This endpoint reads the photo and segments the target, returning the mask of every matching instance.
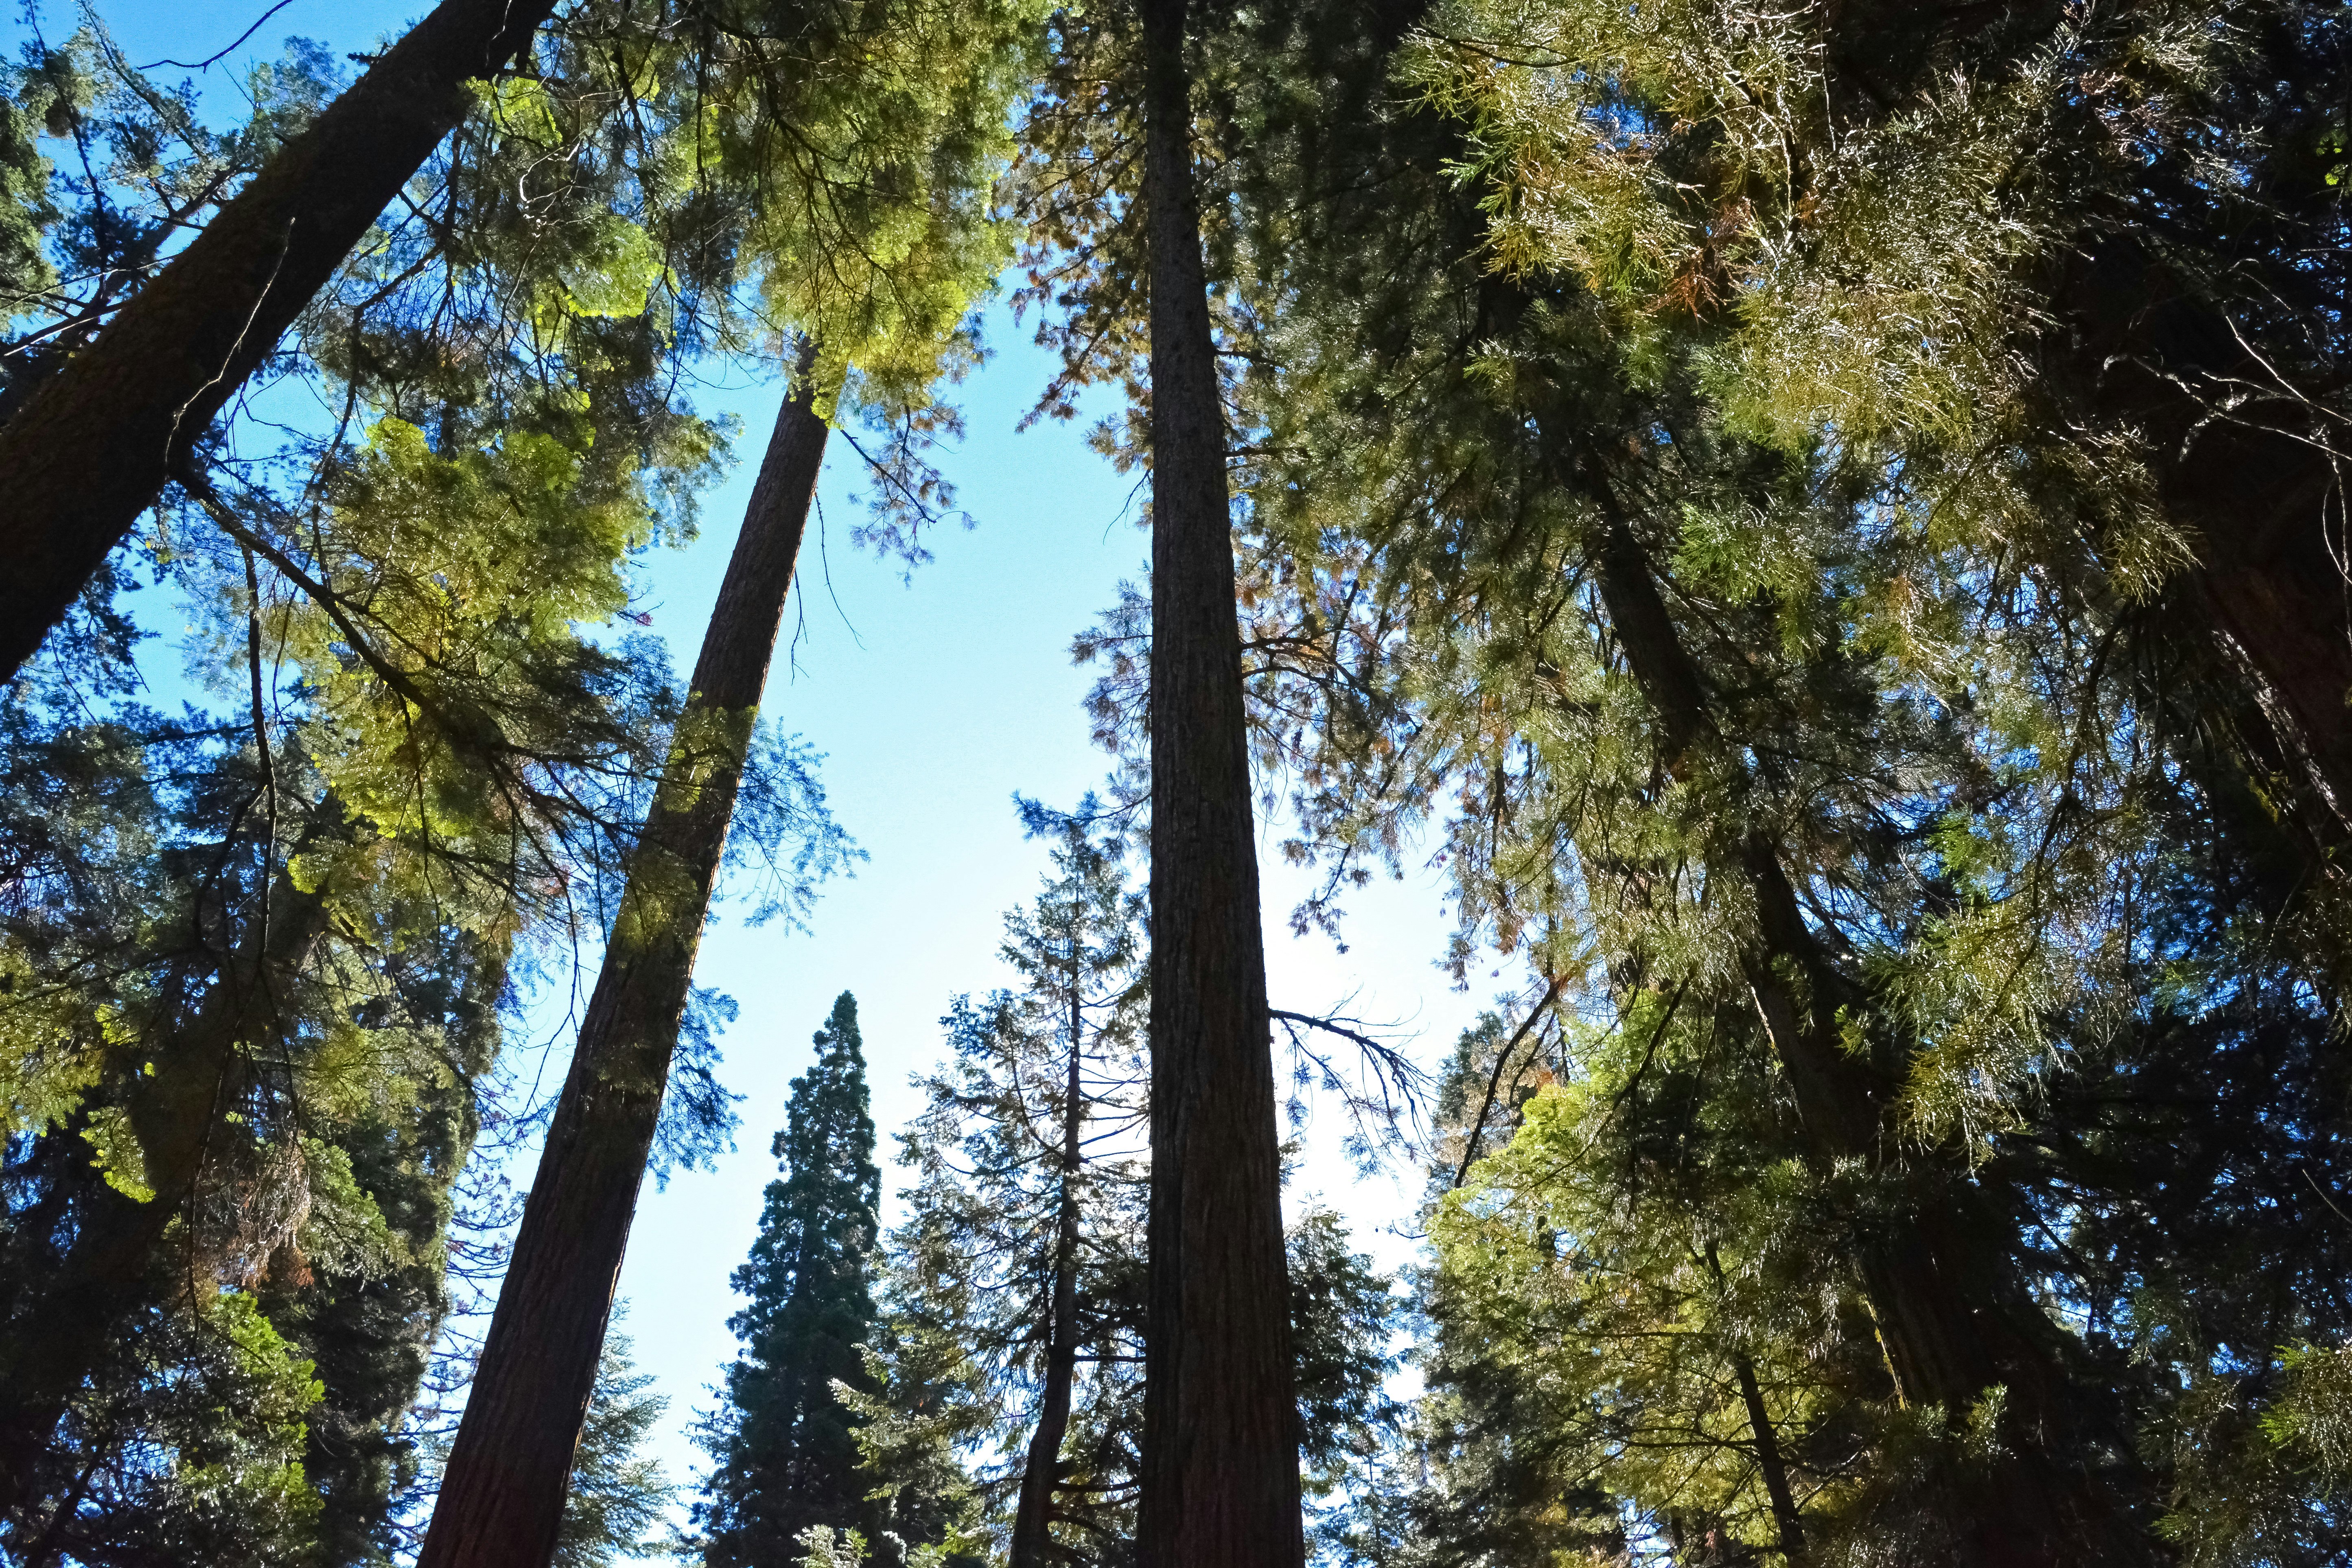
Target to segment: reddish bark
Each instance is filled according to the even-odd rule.
[[[552,1560],[572,1465],[688,995],[694,962],[828,433],[804,382],[782,407],[698,659],[679,745],[650,809],[533,1184],[420,1558],[420,1568],[541,1568]]]
[[[1145,1568],[1297,1568],[1303,1559],[1296,1405],[1276,1113],[1225,462],[1226,441],[1209,314],[1191,153],[1184,0],[1144,0],[1146,205],[1149,214],[1153,537],[1150,679],[1151,836],[1151,1184],[1139,1562]]]

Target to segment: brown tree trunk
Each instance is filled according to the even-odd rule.
[[[814,413],[804,353],[799,380],[781,412],[705,637],[667,773],[652,803],[541,1160],[420,1558],[420,1568],[541,1568],[551,1561],[636,1199],[656,1131],[698,942],[829,431]]]
[[[242,1069],[264,1042],[281,1034],[287,1022],[282,1002],[286,988],[308,963],[329,923],[325,900],[280,878],[270,904],[270,919],[253,927],[245,950],[226,965],[187,1030],[172,1038],[130,1090],[124,1104],[142,1155],[149,1200],[138,1202],[107,1184],[93,1184],[82,1198],[72,1244],[51,1281],[26,1293],[5,1341],[14,1353],[0,1364],[0,1519],[22,1508],[37,1477],[37,1461],[75,1395],[149,1294],[167,1228],[174,1216],[194,1215],[225,1112],[236,1108]]]
[[[2208,631],[2254,692],[2285,752],[2320,799],[2327,849],[2352,837],[2352,547],[2345,476],[2325,444],[2341,445],[2341,426],[2327,426],[2260,358],[2219,307],[2196,297],[2137,241],[2117,239],[2089,254],[2072,255],[2053,292],[2057,311],[2071,331],[2048,355],[2047,372],[2100,421],[2140,434],[2167,521],[2184,534],[2195,560],[2187,576]]]
[[[0,491],[7,510],[0,530],[0,683],[11,679],[162,489],[173,463],[184,456],[471,104],[467,83],[499,71],[553,11],[555,0],[444,0],[294,139],[100,331],[92,346],[61,367],[0,432]]]
[[[1069,1004],[1069,1047],[1063,1127],[1062,1173],[1045,1381],[1036,1427],[1028,1447],[1010,1546],[1010,1568],[1044,1568],[1049,1543],[1053,1502],[1058,1488],[1061,1449],[1067,1432],[1077,1355],[1076,1268],[1079,1236],[1078,1176],[1082,1149],[1083,1020],[1078,939],[1073,929]]]
[[[1297,1568],[1303,1560],[1296,1405],[1275,1102],[1221,399],[1208,307],[1191,153],[1185,0],[1142,0],[1146,134],[1144,198],[1150,227],[1153,548],[1150,715],[1151,782],[1151,1172],[1139,1551],[1140,1568]]]
[[[1804,1562],[1804,1542],[1801,1518],[1788,1479],[1777,1436],[1757,1379],[1752,1360],[1742,1352],[1734,1352],[1731,1359],[1750,1426],[1759,1470],[1775,1519],[1779,1550],[1785,1562],[1796,1568]]]

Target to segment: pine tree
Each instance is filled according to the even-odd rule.
[[[662,1550],[653,1532],[663,1523],[677,1488],[667,1479],[659,1462],[639,1451],[668,1404],[665,1397],[645,1392],[655,1379],[635,1370],[627,1334],[609,1333],[601,1354],[597,1378],[570,1476],[562,1525],[553,1561],[556,1568],[605,1568],[622,1559],[635,1561]]]
[[[942,1022],[955,1054],[950,1065],[919,1080],[927,1105],[901,1137],[901,1162],[913,1172],[907,1222],[889,1239],[890,1308],[908,1356],[944,1341],[974,1370],[974,1386],[961,1393],[971,1424],[955,1439],[997,1450],[980,1472],[983,1521],[1024,1568],[1132,1533],[1132,1475],[1139,1431],[1142,1217],[1147,1182],[1142,898],[1128,888],[1115,842],[1093,837],[1091,797],[1071,817],[1032,812],[1031,827],[1054,833],[1053,872],[1032,906],[1008,913],[999,954],[1021,983],[980,1000],[960,996]],[[900,1372],[893,1360],[884,1425],[917,1419],[908,1395],[922,1392]]]
[[[870,1537],[867,1478],[860,1472],[855,1413],[835,1394],[835,1382],[869,1394],[873,1387],[861,1350],[874,1336],[879,1179],[855,998],[844,992],[815,1039],[817,1060],[793,1084],[786,1125],[772,1141],[782,1175],[767,1188],[759,1237],[731,1281],[748,1304],[729,1321],[745,1352],[726,1370],[725,1403],[703,1431],[714,1464],[694,1517],[705,1531],[704,1560],[714,1568],[785,1568],[801,1555],[793,1543],[811,1527],[856,1530]]]

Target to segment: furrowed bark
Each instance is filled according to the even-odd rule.
[[[240,1071],[262,1042],[283,1031],[285,989],[308,963],[329,924],[325,900],[279,879],[267,923],[257,923],[246,950],[227,964],[186,1031],[167,1042],[125,1099],[152,1196],[141,1203],[103,1183],[93,1185],[77,1219],[74,1240],[53,1281],[27,1292],[6,1341],[16,1352],[0,1366],[0,1518],[28,1504],[43,1453],[76,1394],[143,1303],[173,1218],[189,1213],[201,1194],[225,1111],[235,1109]]]
[[[1153,537],[1150,721],[1151,773],[1151,1173],[1144,1408],[1138,1550],[1142,1568],[1297,1568],[1303,1560],[1296,1405],[1273,1078],[1237,620],[1223,426],[1192,169],[1185,0],[1141,0],[1146,74],[1144,199],[1149,217]]]
[[[0,683],[12,679],[162,489],[174,463],[183,458],[471,104],[468,83],[501,70],[554,10],[554,0],[443,0],[278,154],[98,335],[93,344],[57,370],[0,432],[0,490],[8,510],[0,529]]]
[[[782,406],[702,645],[667,775],[656,791],[541,1158],[420,1558],[420,1568],[543,1568],[553,1557],[572,1467],[688,995],[691,973],[828,434],[806,380],[812,355],[803,353],[797,384]]]
[[[1049,1547],[1053,1502],[1058,1489],[1061,1450],[1068,1427],[1077,1353],[1076,1268],[1079,1235],[1078,1176],[1082,1149],[1083,1014],[1077,938],[1073,931],[1069,1002],[1069,1047],[1063,1127],[1062,1173],[1045,1384],[1036,1426],[1026,1454],[1010,1548],[1010,1568],[1044,1568]]]

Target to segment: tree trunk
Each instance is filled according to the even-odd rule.
[[[2064,1450],[2067,1436],[2097,1429],[2099,1412],[2072,1409],[2060,1353],[2048,1324],[2021,1286],[1997,1241],[2003,1216],[1968,1176],[1929,1162],[1903,1164],[1894,1153],[1895,1131],[1883,1121],[1893,1098],[1882,1069],[1843,1050],[1834,1018],[1852,991],[1804,921],[1777,845],[1752,835],[1738,847],[1738,864],[1757,907],[1759,935],[1741,964],[1789,1082],[1813,1159],[1859,1158],[1902,1189],[1901,1201],[1866,1222],[1854,1238],[1854,1262],[1901,1401],[1940,1405],[1954,1423],[1996,1384],[2008,1388],[2012,1430],[2050,1451],[2004,1465],[1999,1506],[1974,1516],[1970,1559],[1990,1564],[2056,1565],[2072,1545],[2095,1539],[2129,1553],[2105,1485],[2075,1468],[2038,1463]],[[1672,771],[1684,772],[1695,749],[1722,746],[1700,671],[1684,647],[1640,545],[1621,519],[1611,518],[1596,556],[1599,592],[1635,681],[1658,714],[1661,743]],[[2084,1485],[2069,1489],[2061,1474],[2082,1475]]]
[[[1151,780],[1151,1145],[1145,1386],[1138,1548],[1140,1568],[1297,1568],[1304,1559],[1289,1304],[1280,1205],[1280,1172],[1225,462],[1226,446],[1192,169],[1184,0],[1142,0],[1150,269],[1153,543],[1150,718]]]
[[[280,1005],[286,985],[306,966],[329,924],[325,900],[280,877],[271,904],[275,917],[251,929],[244,951],[225,966],[187,1031],[170,1040],[128,1091],[125,1106],[142,1156],[148,1201],[136,1201],[107,1183],[92,1182],[83,1194],[72,1244],[50,1283],[27,1291],[4,1341],[14,1353],[0,1367],[0,1518],[9,1517],[29,1500],[42,1455],[75,1395],[143,1302],[168,1226],[199,1199],[213,1142],[237,1097],[236,1079],[259,1043],[281,1034],[287,1021]]]
[[[1077,1355],[1076,1264],[1079,1236],[1078,1176],[1082,1149],[1083,1015],[1077,934],[1073,929],[1069,1008],[1070,1044],[1064,1112],[1061,1185],[1045,1382],[1036,1426],[1027,1451],[1010,1546],[1010,1568],[1045,1568],[1053,1500],[1058,1489],[1061,1450],[1067,1431]]]
[[[1757,1379],[1752,1360],[1743,1352],[1734,1352],[1730,1357],[1749,1423],[1759,1471],[1775,1520],[1779,1551],[1790,1568],[1800,1568],[1804,1560],[1804,1545],[1801,1517],[1789,1482],[1777,1436]]]
[[[192,447],[443,138],[459,123],[473,100],[467,83],[499,71],[553,11],[555,0],[443,0],[278,154],[114,319],[89,347],[57,372],[0,432],[0,495],[5,495],[9,520],[0,530],[0,683],[13,678],[162,489],[173,463]]]
[[[2053,290],[2053,303],[2072,337],[2055,340],[2047,373],[2106,425],[2140,433],[2167,520],[2185,536],[2195,561],[2187,575],[2207,631],[2252,689],[2287,755],[2321,800],[2328,849],[2352,837],[2352,572],[2344,477],[2324,443],[2332,434],[2240,336],[2221,309],[2192,296],[2139,242],[2119,238],[2090,253],[2072,255]]]
[[[804,352],[797,384],[782,406],[706,634],[665,778],[654,796],[531,1190],[420,1558],[420,1568],[541,1568],[552,1559],[575,1449],[589,1401],[639,1188],[655,1134],[698,942],[829,431],[815,415]]]

